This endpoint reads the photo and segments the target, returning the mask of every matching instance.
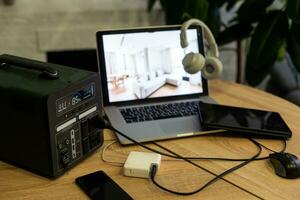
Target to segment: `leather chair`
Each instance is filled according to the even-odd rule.
[[[270,73],[271,78],[267,84],[266,89],[267,91],[283,98],[287,100],[292,102],[297,105],[300,106],[300,75],[292,64],[288,59],[286,59],[281,62],[276,63],[272,70],[271,75]]]

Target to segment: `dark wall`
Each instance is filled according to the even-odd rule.
[[[76,68],[83,69],[91,71],[98,72],[98,68],[97,59],[96,49],[85,49],[83,50],[73,50],[55,51],[47,52],[47,62],[63,65]]]

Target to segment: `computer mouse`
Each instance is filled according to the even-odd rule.
[[[300,161],[295,155],[288,153],[273,153],[269,155],[269,159],[274,169],[276,174],[281,177],[289,179],[293,179],[298,178],[300,177]]]

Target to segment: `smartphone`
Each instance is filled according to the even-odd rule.
[[[236,107],[214,104],[199,102],[199,108],[200,120],[205,128],[214,128],[227,130],[232,131],[236,133],[243,133],[248,136],[254,136],[267,137],[279,139],[287,139],[291,137],[292,133],[288,126],[282,118],[279,113],[264,110],[260,110],[244,108]]]
[[[132,200],[133,198],[131,197],[104,172],[102,171],[96,171],[96,172],[79,177],[75,179],[77,185],[93,200],[110,200],[114,199],[123,200]]]

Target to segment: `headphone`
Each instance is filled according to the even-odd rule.
[[[183,66],[185,71],[190,74],[194,74],[201,70],[204,77],[208,79],[212,79],[215,78],[220,77],[223,67],[222,63],[219,59],[219,54],[218,47],[213,36],[213,35],[210,30],[205,23],[197,19],[191,19],[182,24],[180,36],[180,40],[181,46],[182,48],[186,48],[188,45],[187,35],[186,32],[188,28],[192,25],[197,25],[201,27],[203,31],[202,31],[209,45],[211,54],[205,58],[204,59],[204,55],[197,53],[189,52],[191,53],[186,54],[182,61]]]

